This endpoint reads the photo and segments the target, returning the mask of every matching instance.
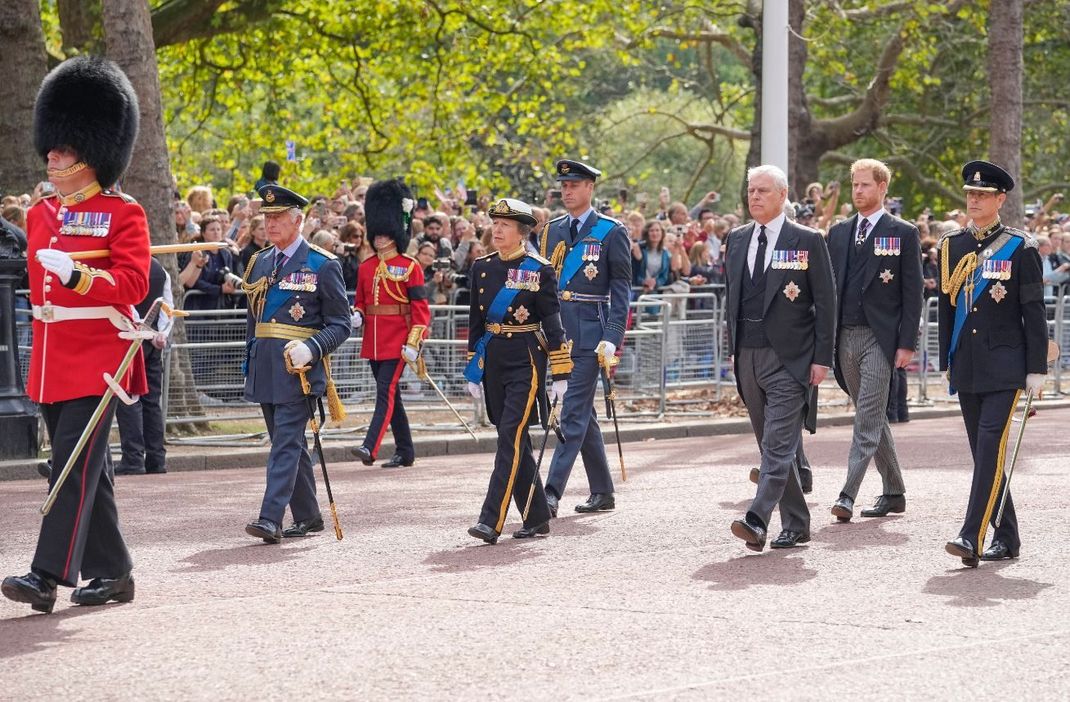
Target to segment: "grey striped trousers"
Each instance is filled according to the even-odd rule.
[[[856,409],[852,442],[848,459],[848,473],[842,493],[855,500],[870,461],[874,461],[883,483],[882,495],[899,495],[905,492],[902,476],[886,414],[892,369],[870,327],[844,327],[839,331],[838,348],[838,364]]]

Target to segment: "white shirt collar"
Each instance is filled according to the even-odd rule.
[[[856,228],[861,225],[861,220],[866,218],[869,222],[869,226],[867,231],[872,231],[875,227],[880,219],[885,213],[885,209],[882,207],[867,217],[863,217],[860,212]]]
[[[765,225],[767,238],[769,238],[771,243],[774,241],[779,234],[786,220],[786,216],[782,213]],[[760,230],[761,225],[755,220],[755,237]]]
[[[291,259],[299,249],[303,241],[303,236],[298,235],[292,243],[280,252],[285,256],[287,260]],[[280,251],[279,250],[276,246],[276,251]]]
[[[590,215],[594,213],[594,209],[595,208],[591,207],[578,217],[572,217],[570,213],[569,217],[570,219],[569,224],[571,227],[571,220],[573,219],[578,220],[579,223],[577,229],[582,229],[588,219]]]

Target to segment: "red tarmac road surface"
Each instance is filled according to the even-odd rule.
[[[583,516],[570,512],[587,488],[579,466],[548,538],[528,542],[507,538],[517,522],[515,508],[499,545],[484,546],[464,533],[477,517],[490,470],[490,455],[429,459],[397,472],[349,464],[333,466],[333,483],[346,537],[338,543],[330,533],[264,546],[242,533],[245,522],[257,516],[264,475],[258,470],[224,470],[119,478],[120,515],[136,562],[137,598],[132,604],[81,609],[68,603],[66,588],[53,616],[31,614],[28,606],[0,600],[0,700],[51,698],[158,700],[639,699],[1014,699],[1066,699],[1070,693],[1070,569],[1067,565],[1070,410],[1043,410],[1031,423],[1013,485],[1023,539],[1021,560],[965,569],[942,549],[958,530],[971,478],[965,434],[957,417],[894,426],[907,481],[909,510],[903,516],[835,524],[828,511],[844,479],[850,428],[826,428],[806,442],[815,473],[813,540],[806,548],[750,554],[728,529],[754,494],[746,474],[757,458],[752,436],[650,442],[626,446],[630,480],[617,486],[617,512]],[[25,573],[32,555],[44,482],[0,482],[4,532],[0,536],[0,574]],[[862,507],[881,489],[872,467],[858,499]]]

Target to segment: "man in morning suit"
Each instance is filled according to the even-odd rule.
[[[838,322],[835,377],[841,388],[849,394],[856,408],[846,481],[830,512],[840,521],[849,521],[853,517],[854,503],[871,459],[882,477],[882,492],[872,508],[861,510],[862,517],[881,517],[905,511],[904,483],[886,413],[891,376],[895,369],[905,368],[914,356],[923,298],[920,245],[917,228],[886,211],[883,206],[891,175],[887,166],[876,159],[860,159],[851,166],[852,198],[858,214],[830,228],[827,245],[835,274],[838,306]]]
[[[732,522],[731,530],[750,550],[763,551],[773,509],[779,504],[782,530],[770,546],[787,549],[810,540],[810,518],[794,460],[804,424],[812,434],[816,429],[817,388],[832,365],[835,328],[835,289],[827,248],[820,232],[788,221],[783,213],[789,187],[784,172],[774,165],[764,165],[748,170],[748,205],[753,221],[731,231],[726,247],[727,327],[734,358],[738,391],[747,408],[762,457],[756,496],[743,518]]]

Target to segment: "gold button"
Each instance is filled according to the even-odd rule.
[[[976,334],[978,330],[974,329],[972,331],[973,334]]]
[[[50,275],[46,275],[44,278],[44,282],[47,283],[48,283],[52,282],[52,276]]]
[[[274,318],[272,318],[271,321],[271,323],[276,323],[276,319]]]
[[[483,278],[487,277],[486,276],[486,272],[482,272],[480,277]]]
[[[479,293],[482,294],[484,293],[484,288],[481,287],[479,290]]]
[[[512,308],[511,306],[507,308],[508,313],[509,312],[513,312],[513,307]]]
[[[45,291],[46,293],[51,292],[51,285],[46,285],[45,287]]]
[[[975,307],[973,308],[972,309],[973,312],[977,312],[977,308]]]
[[[479,308],[481,311],[484,310],[484,306],[482,305],[480,305]]]
[[[512,338],[513,334],[512,332],[507,332],[506,336],[508,337],[506,338]]]
[[[562,299],[567,301],[571,299],[572,297],[572,292],[567,290],[561,293],[561,295]]]
[[[54,236],[52,236],[50,240],[50,243],[55,243],[58,241],[58,237]]]

